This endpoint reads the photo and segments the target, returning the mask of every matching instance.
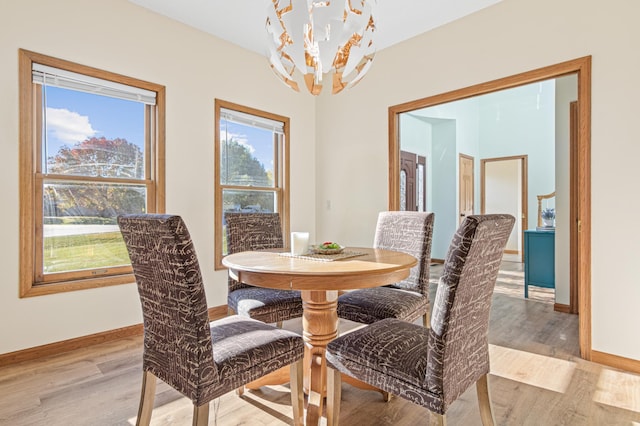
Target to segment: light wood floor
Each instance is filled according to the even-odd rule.
[[[490,380],[495,417],[499,425],[640,425],[640,376],[578,359],[577,316],[554,312],[552,303],[536,300],[525,301],[512,280],[521,270],[521,265],[506,263],[494,296],[490,332],[492,374]],[[141,377],[141,338],[131,338],[99,345],[50,358],[5,367],[0,372],[0,425],[20,426],[25,425],[66,426],[75,425],[135,425]],[[291,425],[291,412],[288,386],[275,386],[247,392],[242,398],[230,393],[211,403],[210,425]],[[428,411],[398,398],[384,404],[379,393],[357,389],[344,385],[340,423],[346,426],[361,425],[378,425],[411,426],[427,423]],[[159,381],[152,425],[191,425],[191,402]],[[473,386],[448,410],[449,425],[480,425],[475,390]],[[291,322],[286,328],[299,328],[299,323]],[[439,272],[438,267],[433,267],[434,278]],[[340,329],[349,328],[345,322]]]

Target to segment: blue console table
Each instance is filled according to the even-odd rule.
[[[555,229],[549,230],[524,230],[524,264],[525,272],[524,295],[528,299],[528,285],[549,288],[555,288]]]

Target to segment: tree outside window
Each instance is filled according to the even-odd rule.
[[[164,124],[158,111],[164,108],[164,87],[131,79],[27,51],[20,50],[21,96],[21,120],[30,125],[21,134],[21,156],[31,161],[21,161],[21,296],[31,296],[85,288],[133,282],[129,258],[116,221],[118,214],[160,212],[164,210],[164,164],[159,163],[156,156],[164,151],[164,143],[158,131]]]
[[[276,212],[280,214],[284,233],[288,230],[289,201],[288,188],[288,119],[283,117],[216,99],[216,118],[219,130],[216,135],[216,206],[216,268],[222,268],[221,261],[222,257],[227,254],[224,216],[225,212]]]

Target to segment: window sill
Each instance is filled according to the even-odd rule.
[[[86,279],[52,283],[40,284],[29,283],[21,287],[20,292],[20,298],[40,296],[67,292],[118,285],[136,283],[133,273],[121,275],[106,277]]]

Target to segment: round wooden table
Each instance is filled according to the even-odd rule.
[[[400,281],[407,277],[410,269],[418,263],[413,256],[404,253],[381,249],[365,248],[346,248],[344,253],[360,253],[361,255],[330,261],[322,261],[299,257],[292,257],[282,253],[270,251],[256,251],[242,252],[226,256],[221,263],[229,269],[230,276],[241,282],[255,286],[268,288],[301,290],[303,305],[303,338],[305,342],[305,387],[310,391],[306,414],[306,425],[317,425],[322,415],[323,407],[323,393],[326,386],[326,371],[325,352],[327,344],[337,336],[338,328],[337,303],[338,291],[381,286]]]

